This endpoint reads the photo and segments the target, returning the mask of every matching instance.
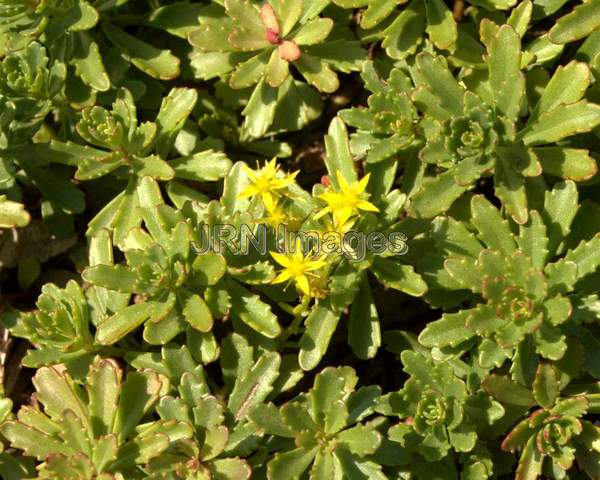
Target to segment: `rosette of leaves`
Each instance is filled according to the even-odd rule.
[[[252,268],[241,269],[229,268],[224,256],[211,250],[199,253],[195,247],[202,244],[200,229],[194,229],[191,225],[199,225],[198,216],[185,217],[182,212],[165,205],[157,184],[148,178],[144,178],[138,190],[141,204],[138,212],[146,230],[137,227],[130,229],[119,248],[125,255],[126,265],[94,265],[83,272],[84,279],[97,286],[124,293],[137,295],[138,303],[126,307],[100,322],[96,332],[96,341],[103,346],[113,344],[144,323],[144,339],[151,344],[165,344],[182,332],[186,332],[187,339],[196,351],[212,351],[209,362],[217,358],[218,352],[212,330],[214,318],[221,318],[231,313],[262,335],[273,338],[280,333],[279,325],[269,306],[240,284],[234,277],[244,281],[244,276],[252,276]],[[258,273],[262,273],[259,264]]]
[[[321,479],[349,477],[385,478],[379,465],[369,459],[381,443],[382,437],[373,424],[362,421],[372,414],[374,405],[380,394],[380,387],[372,386],[355,389],[358,379],[353,369],[349,367],[327,367],[316,376],[311,390],[296,397],[279,408],[271,403],[257,406],[250,413],[250,420],[266,433],[273,436],[268,448],[276,452],[267,465],[267,478],[271,480],[308,478]]]
[[[103,63],[98,44],[89,31],[99,22],[100,14],[89,1],[69,0],[49,0],[34,2],[23,0],[1,0],[0,5],[0,36],[6,36],[3,48],[9,51],[25,48],[29,42],[36,39],[44,44],[51,54],[64,68],[68,65],[74,67],[74,73],[87,85],[98,91],[107,91],[110,87],[110,80]],[[75,86],[75,82],[71,82],[71,87]]]
[[[503,375],[490,375],[484,381],[482,386],[508,409],[517,413],[534,409],[528,416],[515,425],[502,442],[502,449],[509,452],[519,451],[520,456],[515,478],[519,480],[534,480],[540,477],[558,479],[565,478],[576,465],[591,478],[596,478],[600,469],[600,428],[591,421],[585,418],[586,415],[597,414],[600,409],[600,396],[597,385],[583,385],[569,384],[571,377],[564,369],[549,363],[539,363],[531,385],[527,387]]]
[[[578,196],[575,184],[569,181],[556,185],[552,191],[546,193],[544,205],[540,212],[533,210],[527,223],[518,227],[518,234],[513,232],[513,227],[491,203],[482,196],[472,196],[470,208],[471,224],[459,222],[451,217],[440,217],[434,223],[434,241],[444,254],[443,266],[435,273],[440,264],[432,256],[425,262],[431,270],[425,277],[451,290],[471,291],[473,296],[458,294],[454,296],[453,306],[471,298],[471,305],[454,313],[445,313],[440,320],[429,323],[418,337],[424,346],[452,349],[463,351],[470,349],[476,339],[479,362],[483,368],[499,367],[508,359],[520,363],[526,351],[528,358],[537,354],[547,359],[560,360],[567,349],[566,335],[587,316],[579,309],[585,309],[579,285],[600,266],[598,250],[600,239],[598,235],[580,236],[577,232],[568,236],[578,208]]]
[[[38,132],[49,113],[62,102],[64,81],[66,74],[64,65],[57,62],[50,62],[45,48],[37,42],[30,42],[25,49],[7,55],[0,63],[0,143],[0,192],[6,193],[11,200],[20,201],[24,190],[33,186],[41,192],[43,198],[41,207],[42,217],[46,220],[72,214],[81,213],[85,207],[83,194],[70,181],[71,174],[70,169],[55,165],[50,168],[48,160],[35,154],[31,139]],[[57,231],[65,231],[58,226]]]
[[[411,211],[414,216],[430,218],[444,211],[480,178],[492,175],[495,193],[517,223],[524,224],[528,218],[528,201],[526,188],[534,178],[544,174],[577,181],[590,179],[597,171],[596,163],[587,150],[576,148],[570,139],[576,134],[592,131],[600,122],[600,106],[589,102],[583,98],[592,78],[589,65],[574,61],[565,66],[558,67],[538,98],[529,105],[526,92],[529,77],[521,72],[521,49],[519,36],[511,25],[503,25],[496,30],[488,42],[487,70],[471,78],[464,77],[462,84],[457,81],[440,56],[436,58],[427,53],[418,54],[412,74],[416,87],[411,95],[415,104],[423,114],[421,124],[427,145],[420,151],[420,159],[438,172],[433,176],[425,176],[420,188],[411,200]],[[521,120],[528,113],[526,121]]]
[[[84,291],[74,280],[70,280],[63,289],[51,283],[45,283],[36,303],[37,309],[32,311],[18,312],[6,312],[0,317],[4,326],[8,328],[13,336],[26,339],[36,347],[28,351],[22,361],[23,365],[30,367],[38,367],[60,363],[64,363],[68,366],[74,365],[78,362],[91,362],[95,354],[100,352],[113,355],[121,355],[119,351],[101,346],[95,341],[93,329],[103,320],[128,305],[129,295],[107,290],[101,287],[91,286]],[[105,229],[91,240],[89,252],[90,265],[113,265],[113,259],[109,233]]]
[[[100,18],[96,9],[87,0],[49,0],[38,2],[32,2],[25,0],[0,0],[0,34],[8,34],[8,47],[13,50],[17,49],[27,44],[27,42],[45,33],[47,42],[51,43],[61,36],[65,35],[82,33],[94,27]],[[98,48],[96,44],[96,55]]]
[[[37,346],[37,350],[30,350],[23,360],[23,364],[30,367],[34,367],[63,362],[88,354],[92,353],[96,350],[90,329],[91,315],[87,299],[82,289],[75,281],[71,280],[63,290],[51,283],[44,284],[36,305],[38,309],[32,312],[12,313],[5,313],[2,318],[3,324],[9,327],[14,336],[28,339],[32,343]]]
[[[56,367],[42,367],[36,372],[33,381],[40,406],[22,406],[17,415],[17,419],[4,422],[0,427],[0,431],[13,447],[23,451],[25,456],[36,458],[40,463],[37,468],[39,479],[72,478],[91,480],[95,479],[146,478],[145,467],[152,459],[168,453],[174,444],[193,435],[192,429],[188,424],[174,420],[152,420],[149,416],[160,396],[168,386],[166,379],[155,372],[149,370],[129,372],[123,380],[123,371],[114,360],[97,358],[90,369],[83,387],[78,386],[70,376]]]
[[[457,376],[451,362],[434,362],[430,356],[410,350],[406,350],[400,353],[404,371],[410,376],[400,391],[388,394],[381,399],[378,411],[387,415],[395,415],[406,420],[390,428],[388,435],[391,440],[400,444],[410,452],[415,452],[421,455],[429,462],[438,461],[447,456],[450,449],[459,452],[470,452],[475,446],[477,440],[476,425],[467,416],[469,395],[465,382]]]
[[[0,34],[6,37],[7,48],[12,49],[21,48],[33,38],[38,37],[52,53],[54,57],[61,60],[64,64],[73,66],[75,75],[79,77],[84,84],[96,91],[105,92],[111,88],[111,79],[108,73],[114,74],[109,61],[106,68],[99,46],[106,44],[105,38],[113,45],[115,52],[125,60],[153,78],[164,80],[170,80],[180,74],[180,61],[168,50],[157,48],[143,40],[139,35],[134,36],[109,21],[116,17],[116,23],[121,25],[124,19],[142,20],[122,9],[127,2],[93,2],[74,0],[51,0],[38,2],[3,0],[0,4]],[[102,14],[102,32],[104,39],[98,31],[90,32],[99,22]],[[76,83],[72,82],[72,86],[77,88],[80,94],[84,92]]]
[[[370,163],[376,163],[394,156],[413,145],[415,141],[415,125],[417,121],[417,111],[405,87],[410,84],[410,79],[399,69],[392,70],[387,81],[380,80],[372,62],[367,62],[364,67],[361,75],[367,89],[372,92],[368,99],[368,106],[364,108],[353,108],[340,111],[339,116],[349,125],[357,129],[356,133],[352,135],[351,146],[353,151],[367,151],[366,161]]]
[[[3,133],[2,150],[24,143],[31,138],[52,108],[54,99],[62,92],[66,75],[65,67],[60,63],[49,60],[45,47],[36,42],[30,42],[26,48],[5,56],[0,63],[0,93],[7,104],[2,113],[2,129]]]
[[[125,359],[137,369],[145,368],[156,369],[169,378],[174,389],[160,400],[157,410],[163,419],[176,418],[194,425],[195,437],[191,442],[182,442],[181,449],[162,461],[157,461],[151,465],[155,478],[197,478],[210,473],[216,478],[248,478],[250,474],[249,463],[262,463],[264,456],[256,451],[263,449],[261,439],[264,433],[255,425],[248,422],[248,413],[265,401],[293,388],[302,377],[302,372],[292,354],[281,356],[276,352],[266,350],[260,346],[253,347],[244,335],[231,333],[221,341],[219,363],[221,376],[218,382],[198,363],[197,352],[173,343],[163,347],[160,352],[129,352]],[[247,462],[239,458],[252,458],[256,452],[258,460]],[[176,471],[181,477],[167,476]]]
[[[193,47],[203,52],[192,58],[192,65],[198,78],[207,79],[218,77],[226,78],[230,86],[235,89],[254,88],[243,113],[245,117],[245,129],[255,137],[263,136],[273,122],[277,107],[288,98],[292,101],[284,108],[290,115],[297,116],[296,111],[303,108],[302,96],[313,96],[304,92],[305,84],[293,81],[290,70],[291,64],[307,82],[321,92],[330,93],[338,90],[339,80],[336,71],[345,73],[360,70],[366,54],[348,28],[334,23],[332,19],[319,16],[329,2],[278,0],[264,2],[261,7],[248,0],[226,0],[223,7],[211,4],[199,17],[200,27],[189,34],[189,40]],[[291,89],[298,90],[298,94],[291,97],[286,92]]]
[[[125,181],[125,189],[107,204],[89,224],[88,235],[93,235],[103,227],[113,230],[115,243],[119,244],[129,229],[140,224],[140,216],[131,214],[141,204],[135,191],[143,176],[164,181],[176,179],[198,181],[214,181],[224,177],[232,164],[222,152],[215,151],[212,147],[221,147],[220,143],[208,142],[197,144],[199,151],[173,158],[169,158],[176,139],[197,100],[196,90],[185,88],[175,88],[164,98],[155,121],[138,123],[135,103],[130,92],[124,88],[119,91],[110,111],[100,106],[89,107],[83,110],[81,118],[76,127],[78,134],[92,146],[85,146],[70,142],[55,141],[37,146],[38,153],[50,160],[77,167],[75,178],[83,181],[96,179],[109,174]],[[173,192],[184,188],[178,181],[171,181],[170,187]]]
[[[197,364],[187,347],[171,344],[162,348],[160,359],[153,358],[144,353],[127,357],[135,365],[156,364],[171,380],[176,390],[160,399],[156,412],[165,420],[175,420],[192,425],[195,433],[193,439],[181,443],[179,451],[150,465],[153,475],[149,478],[209,478],[242,479],[250,478],[251,470],[247,462],[239,457],[248,457],[257,448],[261,433],[257,428],[247,423],[246,418],[249,411],[264,401],[267,396],[273,392],[280,368],[287,370],[281,363],[280,355],[275,352],[262,352],[255,361],[254,350],[240,334],[230,334],[222,343],[221,369],[224,382],[223,388],[210,386],[203,366]],[[175,471],[180,477],[167,476]],[[217,397],[212,391],[219,392]],[[282,381],[277,388],[281,389]]]
[[[210,392],[202,366],[196,366],[190,354],[185,348],[163,348],[163,356],[167,361],[172,374],[178,374],[177,396],[163,396],[157,406],[157,411],[163,420],[185,422],[193,426],[194,437],[182,444],[181,452],[151,465],[151,470],[156,473],[149,478],[185,478],[190,480],[200,478],[220,478],[234,480],[250,479],[251,469],[246,461],[234,456],[228,456],[225,452],[231,432],[225,424],[225,409],[221,401]],[[176,471],[177,477],[166,476]],[[176,364],[178,360],[182,363]]]
[[[360,8],[367,7],[360,13],[360,27],[365,30],[364,35],[370,39],[383,39],[382,46],[390,57],[397,60],[402,60],[415,53],[426,37],[437,48],[443,50],[453,50],[457,39],[457,25],[452,12],[443,0],[410,1],[406,0],[334,0],[335,4],[345,8]]]

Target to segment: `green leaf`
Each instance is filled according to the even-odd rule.
[[[366,360],[375,356],[381,344],[381,336],[379,318],[377,311],[368,282],[367,278],[364,274],[361,278],[361,287],[356,295],[352,304],[348,327],[348,342],[356,356],[362,360]]]
[[[527,196],[525,186],[525,181],[521,173],[515,171],[510,162],[503,158],[499,158],[496,165],[495,180],[494,190],[496,195],[502,202],[507,211],[517,224],[522,224],[528,221],[528,211]]]
[[[273,121],[277,104],[277,90],[267,84],[263,79],[256,86],[247,104],[242,113],[245,117],[244,126],[244,130],[250,135],[255,138],[261,137],[267,132]]]
[[[572,12],[560,18],[554,25],[549,32],[550,40],[555,43],[560,44],[568,43],[585,37],[600,27],[600,2],[597,0],[589,0],[581,4],[576,6]]]
[[[192,269],[200,283],[207,286],[215,285],[223,276],[227,270],[227,266],[226,261],[222,255],[209,251],[196,257],[192,264]]]
[[[559,66],[545,88],[541,96],[528,120],[528,123],[532,122],[545,112],[549,112],[562,104],[572,104],[582,99],[592,80],[592,75],[589,66],[581,62],[573,61],[565,66]]]
[[[198,28],[198,18],[205,12],[206,8],[203,4],[191,4],[181,1],[173,4],[161,6],[160,8],[152,10],[148,19],[147,24],[153,27],[165,30],[171,34],[187,40],[189,34]]]
[[[309,54],[303,53],[301,57],[296,60],[294,64],[298,70],[310,85],[314,86],[319,92],[328,93],[334,93],[339,87],[340,83],[337,75],[334,70],[330,67],[328,63],[317,57]]]
[[[289,75],[289,62],[281,57],[278,50],[273,50],[266,68],[265,79],[270,86],[274,88],[280,87]]]
[[[244,170],[245,162],[237,162],[232,167],[224,182],[223,193],[221,198],[221,202],[224,206],[227,214],[231,215],[237,212],[247,211],[249,200],[245,198],[239,198],[242,191],[248,186],[249,182],[248,177]]]
[[[416,273],[413,266],[400,263],[390,259],[376,257],[373,262],[371,269],[380,281],[389,287],[403,292],[415,297],[420,297],[426,294],[428,289],[426,284],[420,275]]]
[[[10,441],[13,446],[22,450],[29,456],[36,457],[39,461],[43,461],[48,455],[55,454],[71,455],[73,452],[71,448],[62,441],[46,435],[36,429],[18,422],[9,421],[0,426],[0,430],[5,437]]]
[[[564,138],[580,133],[584,133],[590,131],[600,124],[600,106],[595,104],[589,103],[584,99],[576,103],[568,105],[561,104],[556,108],[549,112],[541,114],[540,117],[531,123],[519,134],[522,138],[524,143],[531,146],[540,145],[558,142]]]
[[[175,170],[176,177],[181,179],[192,180],[200,182],[215,181],[219,180],[227,175],[232,167],[232,162],[224,153],[207,150],[206,151],[195,153],[191,155],[174,159],[168,162],[171,167]]]
[[[258,295],[253,294],[234,280],[227,278],[226,280],[227,290],[231,297],[231,303],[232,313],[238,317],[245,323],[256,331],[269,338],[275,338],[280,335],[281,331],[276,315],[272,313],[270,306],[262,301]]]
[[[190,294],[185,300],[185,305],[182,312],[186,321],[194,328],[199,331],[205,333],[211,331],[213,324],[213,318],[210,310],[200,295],[196,294]]]
[[[504,115],[513,121],[517,119],[525,93],[525,79],[520,70],[521,64],[521,44],[519,36],[510,25],[502,25],[492,40],[488,50],[489,81],[496,109]]]
[[[480,292],[482,281],[481,277],[474,260],[468,257],[449,257],[444,262],[444,269],[449,273],[451,277],[463,287],[468,289],[475,293]]]
[[[560,392],[559,385],[556,372],[552,365],[547,363],[541,363],[538,367],[532,387],[534,397],[538,404],[539,405],[547,409],[553,406]]]
[[[450,10],[446,5],[443,0],[425,0],[427,24],[426,30],[431,40],[438,49],[449,49],[455,44],[458,35],[456,23]]]
[[[595,176],[598,171],[597,161],[590,155],[589,150],[560,147],[538,147],[533,149],[539,160],[545,173],[561,178],[577,181],[583,181],[588,180]]]
[[[86,408],[78,394],[75,384],[69,375],[59,371],[54,367],[43,367],[38,369],[32,380],[36,390],[38,399],[44,406],[45,413],[55,418],[60,417],[66,410],[70,410],[83,422],[86,429],[90,429]]]
[[[427,53],[420,53],[416,58],[416,64],[419,74],[423,77],[424,84],[439,103],[438,107],[444,109],[451,115],[461,116],[463,112],[463,90],[453,76],[449,69],[444,66],[441,60]]]
[[[577,279],[580,279],[596,271],[600,265],[600,233],[588,241],[582,241],[574,250],[569,250],[564,258],[565,262],[572,262],[576,264],[577,268]]]
[[[497,400],[503,403],[506,403],[517,406],[530,407],[536,404],[536,401],[531,391],[507,377],[493,374],[485,378],[482,385],[485,391],[491,395]]]
[[[324,41],[330,33],[334,24],[332,20],[328,18],[317,18],[310,21],[304,25],[289,38],[299,45],[311,45],[320,43]]]
[[[269,51],[265,51],[238,64],[235,69],[231,74],[229,78],[229,85],[234,89],[240,89],[247,88],[259,82],[264,74],[267,66],[267,62],[270,56]],[[272,52],[277,54],[277,49]]]
[[[308,371],[314,369],[319,363],[327,350],[330,341],[339,321],[340,314],[333,311],[329,304],[321,303],[313,308],[305,322],[306,328],[300,340],[299,365],[303,370]]]
[[[84,0],[76,3],[75,6],[68,11],[64,19],[68,29],[73,32],[91,29],[96,25],[99,19],[99,15],[95,8],[88,2]]]
[[[272,460],[270,460],[267,466],[268,478],[272,480],[299,480],[301,476],[313,461],[318,452],[318,446],[310,450],[299,448],[281,453],[276,453]]]
[[[448,210],[457,199],[467,190],[467,186],[462,186],[457,184],[454,179],[454,172],[450,170],[449,171],[439,174],[431,180],[424,183],[420,190],[411,198],[409,208],[411,215],[417,218],[431,218]]]
[[[124,383],[122,384],[113,431],[117,434],[120,441],[124,441],[137,426],[146,413],[151,409],[158,399],[163,385],[159,376],[156,372],[149,370],[142,371],[134,371],[128,374]]]
[[[530,211],[528,222],[519,226],[519,236],[515,239],[521,251],[532,260],[532,266],[539,270],[543,270],[547,260],[549,252],[548,245],[549,242],[547,234],[547,229],[540,215],[537,211]]]
[[[533,10],[533,5],[531,0],[526,0],[519,3],[514,9],[511,13],[507,23],[512,26],[519,36],[519,37],[523,38],[526,32],[531,21],[532,14]]]
[[[111,345],[122,338],[142,324],[151,317],[160,306],[157,302],[146,301],[146,302],[129,306],[119,311],[113,315],[103,320],[98,326],[96,333],[96,341],[102,345]]]
[[[102,264],[87,268],[82,274],[82,277],[88,282],[95,285],[101,286],[108,289],[126,293],[131,293],[135,291],[137,280],[137,274],[133,271],[121,265],[110,266]]]
[[[354,162],[350,151],[347,128],[343,121],[339,117],[335,117],[332,121],[329,127],[328,132],[325,136],[325,145],[326,151],[325,162],[330,179],[333,185],[339,188],[337,177],[338,171],[349,184],[358,180],[354,167]]]
[[[278,375],[279,368],[281,363],[281,358],[277,352],[267,352],[262,355],[250,370],[246,372],[243,376],[237,378],[233,389],[228,400],[227,407],[237,421],[244,419],[254,406],[262,402],[272,390],[272,385]]]
[[[418,47],[422,42],[422,37],[425,31],[426,25],[426,19],[424,9],[424,2],[420,0],[412,0],[408,6],[404,8],[392,23],[383,33],[384,37],[382,45],[388,55],[392,58],[398,60],[402,60],[415,53]]]
[[[171,54],[169,50],[160,50],[141,40],[108,23],[103,23],[102,26],[104,31],[109,39],[123,54],[132,63],[138,68],[152,77],[163,80],[170,80],[178,76],[180,72],[180,62],[178,58]]]
[[[424,330],[420,334],[418,338],[420,343],[424,346],[429,348],[434,346],[441,347],[449,346],[453,347],[458,345],[463,342],[468,340],[475,336],[475,332],[467,328],[466,323],[470,312],[466,310],[452,314],[448,313],[444,314],[440,320],[428,323]]]
[[[478,238],[489,248],[498,250],[508,256],[515,252],[516,247],[511,230],[507,221],[503,219],[499,211],[487,200],[481,195],[472,196],[471,203],[471,213],[472,217],[471,222],[479,231]]]
[[[98,45],[87,32],[78,32],[73,34],[75,40],[71,62],[75,68],[75,73],[81,78],[83,82],[99,91],[107,91],[110,87],[110,80],[106,71],[100,54]]]
[[[183,127],[185,122],[191,113],[197,101],[198,95],[195,90],[188,88],[173,88],[166,97],[162,99],[161,105],[157,116],[155,122],[158,128],[158,132],[155,149],[157,154],[163,159],[167,158],[174,143],[177,135]]]
[[[368,6],[367,10],[363,12],[361,20],[361,27],[365,29],[369,29],[374,27],[391,13],[394,11],[397,6],[396,3],[400,4],[401,3],[406,3],[407,0],[399,0],[399,2],[390,2],[386,0],[374,0],[370,2],[358,2],[363,4],[354,6],[351,4],[356,2],[339,0],[336,2],[340,5],[345,4],[343,8],[354,8],[362,6],[366,4]]]
[[[537,480],[542,471],[543,457],[536,446],[535,437],[532,437],[527,443],[521,454],[521,455],[516,473],[515,480]]]
[[[237,48],[244,51],[251,51],[263,49],[270,45],[266,37],[266,28],[260,17],[259,11],[252,3],[247,0],[225,0],[225,6],[227,14],[233,21],[235,26],[229,38],[229,42]]]
[[[560,245],[569,233],[571,224],[578,210],[578,193],[576,185],[571,181],[564,181],[556,184],[552,190],[545,192],[544,205],[542,216],[547,226],[548,248],[551,254],[556,253]]]
[[[354,454],[360,457],[366,456],[374,453],[381,443],[382,436],[371,427],[363,425],[357,425],[354,427],[340,432],[337,436],[338,441]]]
[[[98,438],[113,432],[113,428],[120,390],[121,377],[122,373],[116,362],[111,359],[100,359],[91,366],[87,379],[86,388],[89,400],[88,405],[89,414],[91,419],[94,437]]]

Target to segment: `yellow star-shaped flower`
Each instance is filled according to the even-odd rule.
[[[242,166],[251,183],[238,196],[238,198],[247,198],[259,195],[266,208],[271,211],[275,208],[276,200],[280,196],[280,191],[293,184],[299,171],[284,175],[279,175],[280,171],[275,158],[266,163],[264,167],[257,171],[253,170],[246,165]]]
[[[378,208],[364,198],[364,193],[370,177],[369,173],[358,182],[348,183],[338,170],[336,175],[339,186],[339,191],[329,191],[318,196],[327,203],[326,207],[318,212],[314,219],[320,218],[329,212],[333,215],[334,221],[337,225],[345,225],[351,217],[358,214],[360,210],[374,212],[379,212]]]
[[[308,277],[312,272],[321,268],[327,263],[323,260],[304,256],[301,247],[299,239],[296,243],[296,248],[294,253],[283,254],[276,252],[269,252],[277,263],[284,267],[272,282],[273,284],[282,283],[288,281],[293,281],[301,292],[306,295],[310,295],[310,285]]]

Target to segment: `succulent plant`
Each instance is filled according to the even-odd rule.
[[[457,39],[457,25],[452,12],[443,0],[428,0],[424,1],[412,0],[394,0],[390,1],[380,0],[371,1],[367,0],[334,0],[335,4],[345,8],[355,8],[368,7],[361,12],[360,25],[364,30],[375,29],[376,34],[368,33],[378,39],[382,39],[382,46],[391,58],[400,60],[414,54],[426,35],[429,40],[436,47],[443,50],[453,50]]]
[[[192,61],[197,77],[204,79],[226,77],[230,86],[235,89],[244,89],[256,85],[244,111],[246,131],[257,137],[264,135],[273,122],[277,105],[285,101],[286,90],[297,88],[300,94],[303,87],[291,79],[290,64],[302,75],[306,82],[322,92],[331,93],[338,89],[339,81],[336,71],[347,73],[359,70],[363,62],[364,52],[349,30],[340,25],[333,30],[333,19],[319,16],[328,2],[274,0],[263,3],[260,9],[255,3],[248,0],[227,0],[223,6],[211,5],[200,15],[200,27],[189,34],[189,42],[200,52]],[[291,114],[305,102],[298,96],[286,107]]]
[[[308,478],[341,478],[345,475],[365,475],[380,479],[380,466],[368,460],[368,456],[375,452],[381,442],[381,436],[374,426],[362,421],[372,413],[374,403],[380,393],[378,387],[365,387],[355,390],[358,378],[351,367],[326,368],[317,375],[310,391],[286,403],[278,409],[272,404],[257,406],[250,414],[250,419],[266,433],[275,436],[273,447],[277,452],[267,465],[267,478],[273,480],[285,478],[298,479],[310,468]]]
[[[566,475],[576,461],[578,466],[592,478],[597,475],[600,453],[597,446],[600,435],[600,429],[592,422],[583,418],[586,414],[597,413],[600,407],[600,395],[596,387],[591,389],[574,385],[569,386],[569,378],[560,370],[547,363],[541,363],[538,367],[530,390],[524,386],[502,376],[489,376],[484,381],[484,387],[499,400],[511,408],[520,407],[536,407],[526,418],[518,422],[502,442],[502,449],[511,452],[521,450],[516,479],[535,479],[550,472],[554,476]],[[561,396],[562,391],[567,391],[571,386],[574,390],[569,396]]]
[[[38,370],[33,380],[41,407],[22,406],[16,420],[5,421],[0,427],[0,431],[9,441],[12,447],[22,450],[26,456],[34,457],[40,461],[38,479],[59,477],[84,479],[145,478],[144,469],[151,460],[168,451],[178,441],[191,438],[193,433],[189,425],[179,421],[153,420],[142,423],[152,411],[162,392],[167,387],[166,380],[151,370],[129,372],[123,380],[123,372],[115,360],[98,358],[91,366],[83,389],[76,385],[70,375],[56,367],[44,367]]]
[[[468,226],[448,217],[439,221],[434,228],[439,232],[445,230],[446,244],[456,254],[450,254],[443,263],[443,270],[437,278],[455,283],[457,289],[466,289],[477,295],[474,306],[455,313],[445,313],[441,319],[431,323],[424,329],[419,338],[425,346],[454,347],[477,337],[482,339],[478,349],[480,361],[483,367],[500,366],[506,358],[511,358],[520,344],[531,337],[536,353],[547,359],[560,360],[566,349],[565,325],[574,314],[577,303],[571,295],[577,282],[596,271],[600,264],[600,257],[595,253],[600,237],[583,240],[573,248],[567,248],[564,242],[577,211],[577,192],[574,182],[567,181],[556,185],[551,194],[547,194],[542,212],[532,211],[529,222],[519,227],[519,235],[512,233],[509,222],[483,196],[473,196],[471,200],[472,232]],[[545,222],[556,208],[566,209],[560,227]]]
[[[177,136],[194,106],[197,98],[195,90],[184,88],[174,88],[164,100],[155,122],[138,123],[135,104],[131,92],[121,88],[110,112],[99,105],[83,109],[81,118],[76,127],[79,136],[94,147],[80,145],[75,143],[54,141],[36,146],[39,155],[49,160],[77,167],[75,177],[81,181],[93,180],[111,173],[118,178],[123,178],[127,181],[125,190],[116,196],[90,223],[88,234],[92,235],[100,229],[107,228],[114,230],[115,242],[120,244],[128,229],[139,225],[139,221],[132,222],[129,213],[140,204],[135,190],[144,176],[165,181],[177,178],[188,180],[213,181],[223,178],[232,164],[222,152],[213,150],[214,142],[200,145],[201,151],[169,159]],[[174,186],[180,185],[174,181]]]
[[[477,437],[475,423],[471,422],[467,413],[469,396],[465,382],[457,376],[451,363],[435,363],[431,358],[417,352],[406,350],[401,355],[404,370],[409,376],[402,389],[384,396],[378,410],[388,415],[396,415],[406,420],[390,428],[389,435],[391,440],[402,445],[408,450],[416,451],[428,461],[438,461],[447,455],[450,449],[460,452],[470,452],[475,446]]]
[[[357,153],[367,151],[366,161],[370,163],[376,163],[397,155],[412,146],[416,140],[417,111],[408,93],[403,91],[411,80],[399,69],[393,69],[387,81],[381,80],[372,62],[368,62],[364,67],[362,75],[366,88],[373,93],[369,96],[367,108],[352,108],[339,112],[340,117],[349,125],[357,129],[357,133],[352,136],[351,146],[353,151]]]
[[[600,173],[600,0],[0,0],[0,475],[1,479],[148,480],[437,480],[579,480],[600,478],[600,323]]]
[[[511,25],[503,25],[491,38],[488,47],[488,72],[468,91],[457,81],[440,59],[425,53],[418,54],[413,75],[416,87],[411,98],[424,114],[421,123],[427,144],[420,152],[421,161],[441,171],[433,178],[424,178],[421,189],[412,197],[411,210],[416,216],[431,217],[444,211],[479,178],[493,174],[495,193],[515,220],[522,225],[528,220],[526,186],[542,173],[578,181],[586,180],[594,176],[597,171],[596,162],[585,149],[572,148],[568,139],[575,134],[590,131],[600,123],[600,107],[582,98],[591,81],[589,66],[575,61],[558,68],[546,85],[537,102],[531,104],[528,120],[521,125],[520,118],[525,111],[527,78],[521,71],[520,38]],[[463,84],[471,85],[469,79],[465,78]],[[565,88],[576,84],[578,88]]]

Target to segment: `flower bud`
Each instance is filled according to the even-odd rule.
[[[301,51],[297,44],[291,41],[285,41],[281,42],[278,47],[280,57],[285,60],[291,62],[295,61],[301,57]]]

